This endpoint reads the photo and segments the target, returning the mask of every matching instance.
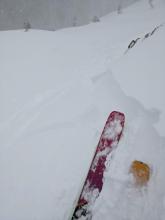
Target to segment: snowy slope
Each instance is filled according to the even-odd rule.
[[[55,30],[60,29],[66,27],[79,26],[88,23],[93,20],[94,16],[100,17],[105,15],[113,11],[117,10],[118,7],[124,8],[129,5],[135,2],[136,0],[85,0],[46,0],[48,1],[42,0],[0,0],[0,30],[9,30],[20,29],[24,27],[24,22],[30,22],[32,28],[34,29]]]
[[[165,193],[164,186],[165,182],[164,167],[165,140],[163,136],[165,129],[164,123],[165,105],[163,97],[164,92],[163,83],[164,57],[165,53],[163,41],[165,36],[165,26],[160,27],[150,38],[144,40],[140,39],[134,47],[125,53],[130,42],[138,37],[142,38],[146,34],[165,21],[165,4],[163,0],[154,1],[155,6],[152,10],[146,1],[139,1],[134,5],[124,10],[122,14],[113,13],[103,18],[101,22],[81,27],[62,30],[56,32],[36,31],[23,32],[22,30],[0,32],[1,43],[0,58],[1,65],[0,80],[0,98],[1,102],[0,115],[0,171],[1,175],[0,188],[0,219],[7,220],[63,220],[68,219],[85,176],[106,119],[110,111],[119,110],[126,114],[126,124],[122,139],[105,174],[105,182],[103,190],[95,205],[93,219],[132,220],[161,220],[165,219]],[[134,187],[132,177],[129,173],[130,164],[135,159],[141,160],[148,163],[152,169],[152,176],[147,188],[138,190]]]

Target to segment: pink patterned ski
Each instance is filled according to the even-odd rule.
[[[104,173],[106,166],[106,162],[107,156],[111,154],[113,150],[117,147],[119,141],[122,134],[123,129],[125,120],[125,117],[123,113],[115,111],[114,111],[112,112],[111,112],[107,120],[99,141],[96,151],[94,156],[87,176],[82,190],[75,209],[73,214],[71,220],[79,219],[80,220],[88,220],[92,219],[92,214],[91,210],[94,203],[102,189],[103,185],[103,179]]]

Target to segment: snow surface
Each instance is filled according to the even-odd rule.
[[[140,1],[125,10],[121,14],[113,13],[103,18],[100,22],[81,27],[71,28],[54,32],[38,31],[34,30],[27,32],[21,31],[6,31],[0,32],[0,60],[1,64],[0,81],[0,98],[1,102],[0,115],[0,172],[1,176],[0,187],[0,219],[5,220],[67,220],[71,214],[74,204],[82,185],[106,120],[111,111],[118,110],[125,113],[126,121],[123,136],[110,161],[108,159],[103,189],[93,208],[93,220],[140,220],[165,220],[165,179],[164,170],[165,162],[164,158],[165,152],[165,124],[164,77],[163,73],[165,52],[164,48],[165,26],[160,27],[150,38],[142,40],[146,33],[150,32],[157,26],[165,22],[165,2],[161,0],[155,0],[153,9],[149,6],[148,1]],[[149,164],[152,170],[152,175],[147,187],[140,189],[134,188],[132,176],[129,172],[130,164],[134,159],[143,161]],[[134,47],[125,53],[130,42],[139,37],[141,38]]]
[[[103,138],[110,140],[115,140],[117,136],[121,131],[122,130],[121,121],[117,119],[115,119],[115,120],[111,122],[109,126],[111,127],[108,127],[108,125],[103,135]]]

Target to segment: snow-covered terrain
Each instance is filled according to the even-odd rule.
[[[164,158],[165,152],[165,109],[164,90],[165,48],[164,42],[165,36],[165,0],[153,0],[154,8],[151,8],[147,1],[139,1],[119,14],[115,12],[101,19],[101,22],[90,24],[86,26],[66,29],[54,32],[31,30],[27,32],[21,30],[0,32],[0,62],[1,66],[0,77],[0,175],[0,220],[68,220],[74,206],[74,202],[77,197],[83,183],[106,119],[111,111],[116,110],[124,112],[126,119],[123,135],[119,144],[107,166],[103,189],[93,208],[93,220],[147,220],[165,220],[165,177],[164,170],[165,162]],[[133,179],[129,171],[131,162],[136,159],[148,163],[153,171],[147,187],[137,189],[133,184]],[[132,49],[127,50],[130,41],[140,38]],[[153,34],[143,39],[145,35],[155,30]]]
[[[127,6],[131,4],[138,0],[45,0],[0,0],[0,30],[8,30],[21,29],[25,26],[24,22],[26,23],[28,22],[33,29],[56,30],[61,28],[74,26],[78,26],[89,23],[93,20],[98,20],[98,18],[118,9],[118,7],[120,11]]]

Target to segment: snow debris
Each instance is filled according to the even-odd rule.
[[[115,120],[111,122],[110,121],[110,125],[107,125],[105,129],[105,131],[103,135],[104,138],[110,140],[115,140],[119,133],[121,132],[122,128],[120,120]]]

